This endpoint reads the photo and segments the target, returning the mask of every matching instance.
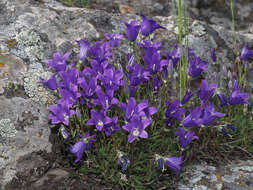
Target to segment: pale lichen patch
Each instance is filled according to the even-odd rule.
[[[17,131],[15,128],[14,124],[12,123],[10,119],[1,119],[0,122],[0,136],[3,137],[7,138],[14,137],[16,135]]]

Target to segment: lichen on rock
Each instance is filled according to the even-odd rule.
[[[43,48],[44,43],[41,39],[39,34],[34,30],[25,30],[16,35],[16,39],[18,43],[18,47],[21,51],[23,50],[24,52],[28,57],[31,61],[35,61],[42,60],[44,56],[44,46]]]
[[[15,128],[14,124],[12,123],[10,119],[1,119],[0,122],[0,136],[3,137],[7,138],[14,137],[16,135],[17,131]]]
[[[28,71],[29,72],[24,73],[24,88],[27,95],[34,101],[42,105],[46,105],[54,103],[56,101],[56,97],[54,93],[50,90],[43,86],[44,85],[40,82],[40,78],[47,80],[52,76],[52,73],[48,71],[44,71],[41,65],[39,64],[37,64],[38,66],[31,67]]]

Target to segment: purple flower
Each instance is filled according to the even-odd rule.
[[[94,59],[99,63],[101,63],[105,61],[107,61],[111,58],[112,54],[111,49],[108,42],[106,42],[102,44],[100,42],[96,42],[91,48],[90,46],[90,51],[93,58]]]
[[[217,112],[214,107],[214,104],[211,102],[204,104],[204,109],[202,110],[202,114],[203,124],[206,125],[212,125],[217,118],[223,117],[226,115],[223,113]]]
[[[113,97],[114,91],[110,90],[105,94],[103,90],[101,89],[100,89],[95,93],[97,93],[98,99],[95,99],[93,103],[96,105],[100,105],[102,106],[104,110],[108,110],[112,105],[112,104],[116,104],[118,103],[118,99]]]
[[[245,43],[244,45],[240,56],[240,60],[242,61],[245,60],[243,61],[250,59],[248,58],[252,58],[253,56],[253,50],[249,50],[247,46],[246,45]]]
[[[185,131],[184,128],[181,128],[179,127],[177,132],[174,132],[176,133],[174,134],[179,136],[179,141],[182,148],[185,148],[193,139],[197,139],[197,140],[199,139],[198,136],[194,136],[194,132],[193,130]]]
[[[110,34],[106,33],[105,36],[107,40],[108,40],[111,47],[118,47],[120,42],[120,40],[124,39],[123,38],[123,35],[116,33]]]
[[[126,67],[130,72],[134,71],[134,66],[139,64],[136,63],[135,57],[132,53],[128,53],[127,56],[128,63]]]
[[[124,155],[121,151],[117,150],[117,156],[119,161],[118,162],[118,163],[124,173],[126,171],[128,166],[130,165],[130,161],[128,157]]]
[[[103,76],[105,70],[107,69],[111,69],[114,67],[106,61],[100,63],[96,60],[91,60],[91,67],[93,68],[87,67],[86,67],[82,73],[84,76],[95,77],[99,79]]]
[[[91,149],[92,146],[94,141],[95,141],[95,135],[90,136],[89,133],[85,133],[85,136],[83,136],[80,134],[77,135],[81,138],[81,140],[77,142],[72,146],[71,146],[69,150],[71,154],[75,155],[76,157],[75,163],[76,162],[80,161],[80,159],[81,159],[84,152]]]
[[[166,165],[177,173],[177,176],[180,172],[180,168],[181,169],[184,162],[184,156],[179,156],[181,157],[168,157],[165,162]]]
[[[143,66],[142,66],[138,64],[134,64],[133,68],[132,66],[132,71],[130,73],[130,77],[129,75],[130,81],[130,85],[133,86],[138,86],[140,84],[144,83],[144,82],[149,80],[150,73],[144,70]]]
[[[202,123],[202,119],[200,118],[201,116],[201,109],[200,107],[196,107],[195,109],[190,111],[190,115],[189,113],[184,119],[183,122],[183,126],[185,127],[189,127],[200,126]]]
[[[198,57],[195,57],[192,59],[193,58],[189,58],[190,65],[189,66],[188,75],[192,77],[196,77],[199,76],[202,72],[207,70],[208,69],[207,66],[207,62],[206,62],[202,60]]]
[[[234,86],[233,86],[231,95],[229,97],[229,104],[231,105],[235,105],[243,103],[247,104],[251,104],[248,102],[249,94],[247,93],[241,93],[240,91],[240,87],[237,81],[235,81],[234,84]]]
[[[79,58],[82,62],[84,59],[85,58],[86,58],[88,51],[90,47],[90,43],[88,41],[84,40],[79,40],[81,41],[76,40],[77,44],[78,43],[80,47],[80,54]]]
[[[110,124],[112,121],[112,119],[107,116],[106,115],[106,111],[104,110],[99,111],[101,112],[97,112],[97,111],[93,109],[92,108],[91,113],[92,118],[87,121],[87,125],[96,125],[97,130],[102,131],[104,128],[104,126]]]
[[[71,86],[76,85],[77,85],[78,81],[79,71],[76,69],[68,68],[67,72],[63,71],[59,72],[59,74],[62,80],[60,83],[60,87],[67,89],[69,89]]]
[[[132,23],[128,24],[126,21],[121,21],[126,25],[127,29],[127,34],[128,40],[134,42],[136,39],[138,35],[141,28],[141,25],[138,25],[137,21],[134,20],[130,22]]]
[[[118,90],[119,88],[119,86],[123,86],[124,85],[124,81],[122,80],[123,74],[120,70],[113,71],[115,70],[112,69],[107,69],[106,71],[105,69],[103,76],[101,78],[101,84],[105,86],[107,90]]]
[[[167,101],[168,109],[167,107],[166,113],[167,114],[165,114],[167,118],[175,118],[179,120],[182,120],[182,115],[184,115],[186,110],[182,108],[180,108],[180,102],[179,100],[175,100],[172,104],[170,101]]]
[[[157,96],[161,85],[162,85],[162,83],[158,78],[157,76],[156,76],[153,81],[152,86],[153,84],[153,92],[155,96]]]
[[[96,94],[94,93],[100,89],[100,88],[97,84],[97,79],[94,77],[90,79],[89,83],[87,83],[87,82],[84,78],[81,80],[79,80],[81,88],[83,89],[82,95],[87,98],[91,98]]]
[[[158,72],[161,72],[164,65],[168,65],[168,60],[161,60],[160,54],[156,52],[153,52],[153,54],[146,54],[143,58],[147,65],[147,67],[148,71],[152,74],[154,74]]]
[[[67,89],[62,88],[59,90],[60,94],[63,98],[63,100],[62,98],[59,102],[63,101],[64,98],[64,101],[66,100],[70,103],[69,104],[73,105],[77,104],[78,99],[81,95],[82,94],[78,92],[78,87],[77,85],[73,85],[71,86]]]
[[[66,62],[71,53],[69,52],[65,53],[63,57],[59,52],[53,54],[53,59],[48,60],[47,64],[48,64],[51,69],[53,68],[54,69],[58,72],[61,71],[65,71],[66,67],[67,62],[66,64]]]
[[[218,85],[214,83],[209,86],[207,81],[206,80],[202,80],[201,86],[199,88],[197,93],[199,97],[202,101],[206,101],[213,96],[213,95],[215,91],[218,86]]]
[[[64,126],[61,126],[59,130],[61,135],[64,140],[64,143],[68,141],[69,140],[71,135],[66,129]]]
[[[145,119],[143,120],[142,121],[141,116],[145,116],[145,113],[143,112],[141,113],[138,114],[140,115],[134,115],[131,120],[130,122],[123,126],[122,127],[122,128],[130,133],[128,136],[128,142],[131,143],[137,138],[139,137],[142,138],[148,138],[148,134],[145,130],[146,127],[152,123],[153,122],[149,119]]]
[[[44,86],[48,87],[49,89],[54,90],[58,88],[58,86],[55,76],[55,74],[48,80],[47,81],[41,78],[40,77],[40,82],[42,82]]]
[[[213,47],[211,50],[211,57],[214,63],[216,63],[216,58],[215,49]]]
[[[166,122],[166,127],[167,129],[172,127],[174,124],[173,118],[169,118]]]
[[[105,125],[103,129],[103,132],[104,130],[107,137],[111,135],[111,134],[116,132],[120,130],[120,126],[117,124],[118,118],[119,117],[115,116],[112,118],[112,122],[108,124]]]
[[[222,94],[216,94],[218,97],[220,101],[220,106],[223,107],[229,104],[227,104],[227,99],[226,95]]]
[[[164,168],[164,162],[163,158],[158,158],[157,161],[158,166],[158,170],[162,170],[163,172]]]
[[[69,125],[69,120],[75,113],[75,111],[74,110],[70,110],[69,107],[70,107],[68,103],[67,105],[67,102],[64,102],[61,104],[58,103],[56,107],[55,105],[49,107],[49,109],[52,113],[50,114],[48,118],[50,119],[52,124],[55,124],[62,123],[66,125]]]
[[[192,97],[195,95],[191,92],[193,91],[187,90],[187,91],[184,96],[181,102],[182,106],[183,105],[188,102],[191,98]]]
[[[143,21],[141,25],[141,31],[144,36],[148,36],[150,34],[155,30],[160,28],[163,29],[167,29],[165,28],[160,25],[155,21],[151,19],[148,18],[142,14],[141,15],[143,19]]]

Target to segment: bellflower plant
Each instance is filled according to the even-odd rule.
[[[191,48],[177,45],[169,51],[163,45],[167,43],[157,41],[149,36],[155,29],[166,29],[153,20],[141,14],[142,20],[141,24],[134,20],[130,22],[122,21],[126,27],[126,40],[122,34],[114,33],[105,34],[106,39],[92,43],[84,39],[77,40],[80,50],[76,61],[69,60],[70,53],[68,52],[63,55],[58,52],[53,54],[53,59],[48,60],[48,66],[54,73],[48,80],[40,79],[40,83],[54,92],[57,96],[56,104],[49,106],[50,113],[48,117],[52,124],[59,125],[59,133],[66,148],[75,158],[69,162],[85,161],[82,166],[75,164],[75,167],[83,167],[79,170],[87,174],[92,171],[107,180],[120,177],[121,185],[127,183],[136,188],[134,179],[136,174],[143,177],[135,179],[144,182],[162,174],[149,172],[154,168],[150,162],[150,157],[155,153],[155,164],[158,168],[157,172],[162,172],[166,169],[171,169],[179,175],[185,160],[189,160],[193,151],[198,155],[198,150],[192,142],[194,139],[199,148],[209,148],[208,142],[215,141],[215,134],[218,142],[225,141],[232,131],[235,133],[241,129],[241,123],[245,124],[242,134],[246,133],[245,139],[250,129],[245,125],[252,122],[252,117],[246,112],[250,108],[250,94],[243,91],[247,83],[247,68],[238,71],[236,66],[228,68],[224,64],[220,69],[217,63],[215,73],[211,70],[207,72],[209,67],[205,57],[197,57]],[[244,46],[240,58],[242,62],[252,57],[252,51]],[[214,49],[211,49],[211,58],[215,64],[217,59]],[[129,48],[124,47],[124,51],[118,51],[127,40]],[[216,130],[227,136],[217,135]],[[149,183],[151,188],[158,189],[153,184]],[[235,64],[240,63],[238,57]],[[239,75],[240,83],[236,82]],[[142,35],[138,38],[140,31]],[[165,154],[170,156],[159,156]],[[126,55],[121,55],[126,51]],[[143,189],[150,188],[145,186]]]

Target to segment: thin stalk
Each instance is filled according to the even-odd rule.
[[[184,75],[183,79],[184,77],[183,82],[183,90],[184,90],[183,94],[185,94],[186,90],[187,78],[187,72],[188,56],[188,38],[186,38],[185,45],[185,58],[183,64],[183,71]],[[184,1],[184,27],[185,31],[184,29],[186,35],[188,35],[189,31],[188,24],[187,9],[187,4],[186,6],[185,0]]]
[[[182,47],[182,21],[181,6],[181,0],[178,0],[178,14],[179,18],[178,29],[179,35],[180,51],[180,61],[179,70],[180,86],[180,90],[179,88],[180,93],[179,97],[180,101],[182,100],[183,90],[183,80],[182,65],[183,56]]]
[[[134,54],[136,62],[138,63],[136,64],[140,64],[140,62],[137,49],[137,42],[136,41],[132,43],[133,45]]]

